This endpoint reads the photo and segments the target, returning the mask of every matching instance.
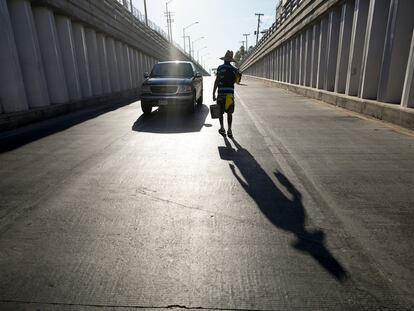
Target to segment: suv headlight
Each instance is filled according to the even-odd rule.
[[[180,85],[178,91],[180,93],[187,93],[192,92],[192,88],[191,85]]]
[[[151,92],[150,85],[143,85],[142,88],[141,92],[142,91],[144,93],[149,93]]]

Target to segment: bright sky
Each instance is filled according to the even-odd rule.
[[[206,62],[206,68],[214,68],[223,62],[219,58],[223,56],[228,49],[232,50],[236,52],[242,44],[240,41],[244,40],[243,34],[248,33],[252,34],[248,38],[249,46],[254,44],[256,39],[253,33],[257,27],[257,18],[254,13],[263,13],[262,20],[261,29],[267,29],[274,21],[277,0],[172,0],[169,5],[169,10],[175,13],[173,26],[173,38],[179,45],[183,46],[183,28],[197,21],[200,23],[186,29],[186,35],[191,35],[191,42],[201,37],[206,38],[195,42],[195,57],[199,49],[200,56],[205,55],[203,58]],[[148,17],[167,32],[166,21],[164,14],[166,7],[166,0],[147,0]],[[144,14],[143,4],[144,0],[133,0],[134,5]]]

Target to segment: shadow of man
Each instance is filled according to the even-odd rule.
[[[333,256],[324,244],[324,234],[322,230],[310,231],[305,228],[306,214],[302,201],[302,195],[290,181],[280,172],[275,172],[274,174],[279,183],[289,192],[293,199],[290,199],[281,191],[248,150],[244,149],[233,137],[232,141],[236,148],[234,150],[229,140],[225,137],[224,139],[226,147],[219,147],[219,152],[222,159],[232,161],[229,165],[233,174],[243,188],[257,204],[261,211],[274,226],[280,229],[293,233],[297,239],[293,245],[294,248],[311,256],[328,272],[341,282],[347,278],[347,273],[341,265]],[[241,177],[236,170],[236,166],[241,175]]]

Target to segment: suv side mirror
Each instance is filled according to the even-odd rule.
[[[196,72],[194,76],[197,78],[202,78],[202,77],[201,73],[197,72]]]
[[[144,72],[144,78],[146,78],[144,79],[149,78],[149,73],[148,72]]]

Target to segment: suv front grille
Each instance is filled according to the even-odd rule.
[[[151,92],[154,94],[173,94],[177,93],[178,86],[151,86]]]

